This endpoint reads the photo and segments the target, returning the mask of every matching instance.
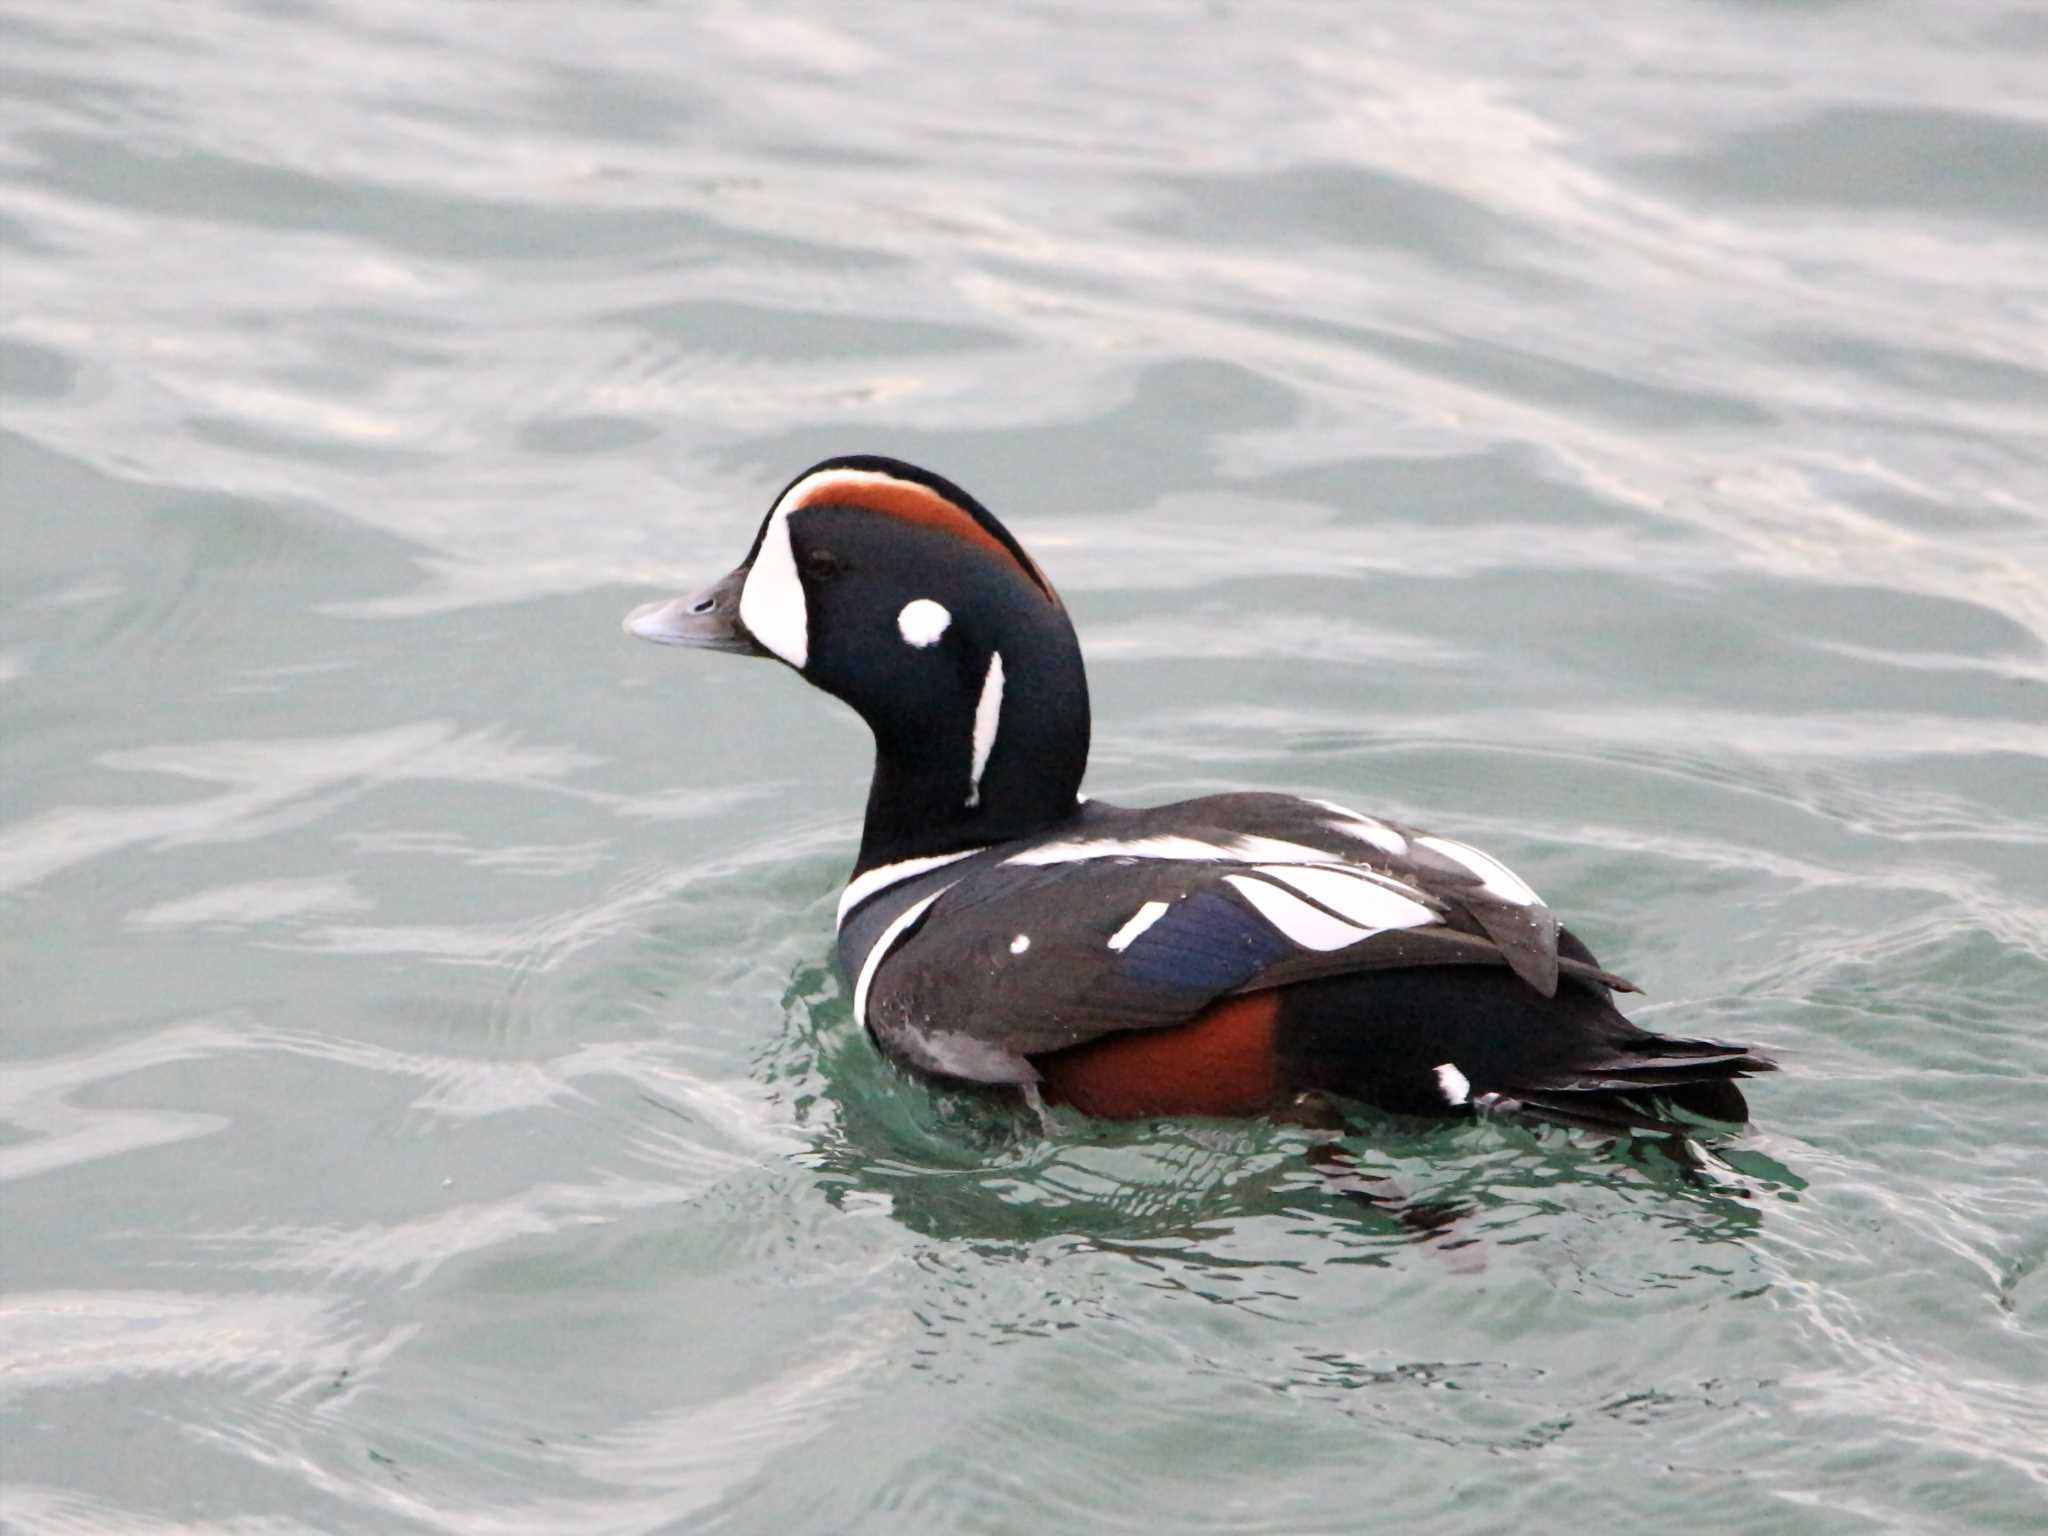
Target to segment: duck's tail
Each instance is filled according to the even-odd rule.
[[[1505,1086],[1500,1092],[1534,1117],[1595,1129],[1683,1134],[1694,1127],[1673,1117],[1674,1110],[1692,1120],[1740,1125],[1749,1119],[1748,1103],[1737,1080],[1778,1069],[1774,1059],[1754,1047],[1704,1039],[1666,1037],[1637,1029],[1616,1013],[1612,1016],[1628,1033],[1603,1057],[1575,1062],[1565,1071],[1532,1074],[1529,1083]]]
[[[1428,1114],[1509,1113],[1612,1133],[1690,1134],[1700,1121],[1740,1125],[1749,1117],[1739,1079],[1777,1069],[1774,1059],[1754,1047],[1705,1039],[1662,1036],[1639,1028],[1616,1011],[1606,988],[1568,979],[1547,999],[1505,969],[1434,967],[1337,976],[1292,987],[1283,1019],[1292,1080],[1396,1112]]]

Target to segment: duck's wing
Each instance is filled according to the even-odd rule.
[[[1506,965],[1543,996],[1555,995],[1561,974],[1598,987],[1634,990],[1630,983],[1601,969],[1528,887],[1492,858],[1464,845],[1316,802],[1275,795],[1233,795],[1097,820],[1071,837],[1043,842],[973,868],[921,901],[864,959],[857,1001],[864,1021],[890,1049],[932,1072],[983,1081],[1030,1081],[1028,1058],[1117,1032],[1179,1025],[1221,997],[1349,972],[1442,965]]]

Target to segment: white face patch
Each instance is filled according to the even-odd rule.
[[[1447,1062],[1437,1066],[1434,1070],[1436,1081],[1449,1106],[1463,1105],[1468,1101],[1470,1093],[1470,1082],[1453,1063]]]
[[[805,595],[794,560],[786,507],[790,497],[786,496],[770,515],[760,546],[740,592],[739,619],[760,644],[800,671],[808,660],[808,617]]]
[[[1009,952],[1013,955],[1021,955],[1027,952],[1031,946],[1031,941],[1029,936],[1025,934],[1019,934],[1014,937],[1009,946]]]
[[[1241,875],[1227,875],[1224,881],[1240,891],[1265,920],[1296,946],[1320,952],[1340,949],[1372,937],[1373,930],[1348,923],[1264,880]]]
[[[895,945],[903,932],[913,924],[950,888],[951,884],[914,903],[889,923],[864,958],[856,985],[853,1002],[853,1013],[856,1021],[865,1026],[869,991],[878,966]]]
[[[1284,883],[1347,920],[1374,931],[1423,926],[1439,921],[1439,915],[1428,906],[1424,894],[1390,880],[1377,879],[1369,872],[1326,866],[1310,868],[1262,865],[1257,867],[1257,873]]]
[[[917,598],[905,605],[898,615],[898,628],[905,642],[915,648],[928,648],[939,641],[950,625],[952,616],[944,606],[929,598]]]
[[[880,891],[928,872],[973,856],[984,850],[977,848],[954,853],[910,859],[876,867],[856,876],[848,882],[838,902],[835,926],[843,926],[847,916],[853,909]]]
[[[1144,903],[1130,919],[1108,940],[1107,947],[1114,952],[1123,952],[1169,910],[1169,902],[1153,900]]]
[[[1492,857],[1474,848],[1450,839],[1434,836],[1424,836],[1417,839],[1419,843],[1469,870],[1480,879],[1485,889],[1498,898],[1513,904],[1539,906],[1543,904],[1533,889]]]
[[[739,618],[759,643],[800,671],[808,661],[808,615],[804,592],[794,559],[789,524],[791,513],[830,494],[831,490],[900,483],[893,475],[839,468],[807,476],[785,492],[770,514],[761,544],[740,593]]]
[[[969,790],[965,804],[971,807],[979,804],[981,778],[995,744],[1000,718],[1004,686],[1003,664],[1000,651],[992,654],[975,712]]]

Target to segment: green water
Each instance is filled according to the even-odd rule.
[[[2034,1532],[2048,1514],[2048,199],[2048,23],[2026,2],[1640,5],[795,7],[0,0],[0,1525],[11,1533],[596,1532]],[[1759,1041],[1786,1063],[1708,1178],[1562,1132],[1365,1122],[1347,1144],[1365,1170],[1458,1217],[1433,1235],[1340,1193],[1305,1159],[1316,1135],[1262,1124],[1039,1122],[899,1075],[860,1037],[827,957],[866,782],[862,727],[782,670],[626,641],[624,609],[729,569],[776,488],[817,456],[860,449],[924,461],[987,499],[1066,593],[1092,662],[1095,796],[1135,804],[1235,786],[1302,790],[1469,838],[1509,861],[1647,996],[1645,1024]]]

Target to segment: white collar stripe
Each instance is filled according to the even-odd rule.
[[[867,1002],[872,982],[881,962],[895,945],[903,932],[919,919],[931,905],[951,888],[950,884],[914,903],[892,920],[869,950],[863,961],[853,1000],[853,1011],[856,1021],[864,1027],[867,1022]]]
[[[984,851],[979,847],[959,852],[911,859],[875,867],[853,877],[846,886],[838,902],[835,926],[842,926],[850,912],[873,896],[890,887]]]

